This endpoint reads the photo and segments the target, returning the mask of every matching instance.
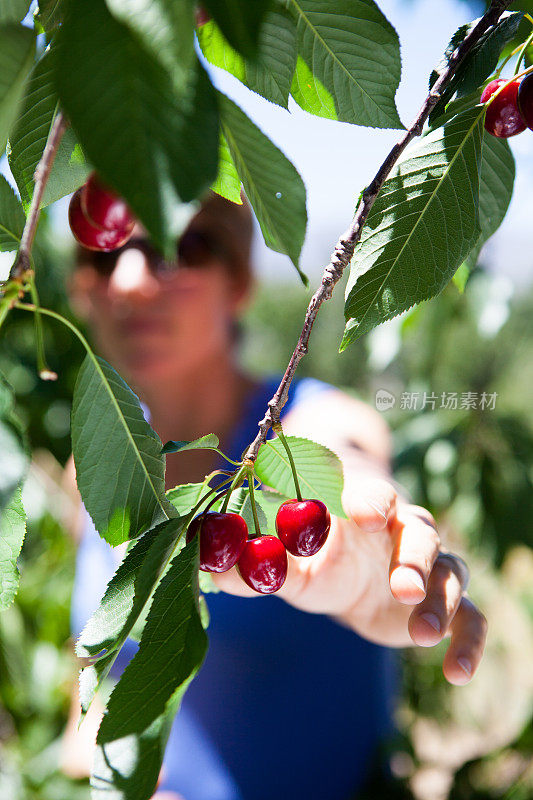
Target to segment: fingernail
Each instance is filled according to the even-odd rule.
[[[384,509],[367,498],[365,498],[365,503],[369,512],[363,514],[364,518],[360,520],[361,524],[366,531],[373,532],[383,530],[387,524],[387,514]],[[366,518],[370,515],[370,519]]]
[[[441,633],[441,624],[439,619],[436,614],[431,612],[427,612],[420,615],[420,618],[427,622],[430,627],[434,629],[437,633]]]
[[[458,657],[457,662],[461,667],[468,677],[470,677],[472,673],[472,667],[471,662],[467,659],[463,657]]]
[[[425,593],[425,588],[424,583],[422,578],[418,572],[412,569],[408,568],[401,568],[401,574],[408,582],[412,584],[418,589]]]
[[[366,498],[367,503],[378,515],[382,517],[385,522],[387,521],[388,509],[384,508],[384,506],[370,499]]]

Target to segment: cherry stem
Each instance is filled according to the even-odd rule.
[[[246,464],[243,464],[237,472],[235,476],[231,485],[227,491],[221,510],[224,514],[227,510],[231,495],[233,491],[241,485],[246,475],[248,467]]]
[[[220,487],[228,483],[232,478],[228,478],[220,483],[218,486],[210,488],[200,499],[189,513],[188,515],[187,526],[206,500],[211,494],[216,493],[205,509],[203,513],[206,513],[217,500],[225,493],[226,489],[220,490]]]
[[[389,174],[411,140],[423,133],[425,123],[446,89],[459,65],[488,30],[497,23],[503,13],[511,4],[512,0],[492,0],[488,9],[451,55],[448,64],[430,90],[416,118],[387,155],[370,184],[361,193],[356,212],[348,229],[340,236],[323,274],[321,282],[309,303],[300,335],[278,388],[269,402],[264,418],[258,424],[259,430],[255,438],[246,451],[245,459],[255,462],[260,448],[265,441],[272,425],[279,422],[281,411],[287,401],[289,388],[301,359],[306,355],[313,325],[321,305],[332,296],[332,292],[351,260],[369,214]]]
[[[506,65],[521,49],[523,45],[520,45],[515,48],[508,55],[501,64],[494,75],[495,78],[499,78],[500,75]]]
[[[509,84],[513,82],[517,79],[529,74],[533,71],[533,65],[515,75],[514,75],[503,83],[490,97],[485,103],[485,106],[489,106],[496,98]]]
[[[0,327],[2,326],[9,313],[11,309],[11,306],[7,303],[3,303],[0,307]]]
[[[82,344],[88,354],[95,358],[92,350],[87,340],[74,324],[58,313],[48,309],[33,304],[18,302],[13,303],[13,307],[22,310],[32,312],[36,314],[42,314],[53,318],[61,322],[72,331]]]
[[[296,467],[291,450],[282,429],[281,423],[277,423],[272,426],[272,428],[282,443],[288,457],[293,477],[297,499],[301,502],[303,498],[301,492]]]
[[[225,459],[226,461],[234,466],[240,466],[241,462],[235,461],[230,458],[218,448],[213,448],[215,452]]]
[[[533,30],[524,43],[520,50],[516,65],[515,64],[515,69],[513,74],[515,78],[520,70],[520,65],[522,60],[525,56],[526,50],[533,40]]]
[[[249,468],[248,473],[248,484],[250,500],[254,522],[255,534],[256,537],[260,537],[261,533],[259,521],[257,512],[257,508],[255,498],[254,481],[254,477],[253,468]]]
[[[37,356],[37,367],[39,375],[42,380],[57,380],[57,374],[49,368],[46,358],[45,346],[42,319],[41,315],[37,309],[34,315],[35,332]],[[35,285],[35,278],[33,274],[30,283],[30,292],[34,304],[39,310],[40,304],[37,289]]]

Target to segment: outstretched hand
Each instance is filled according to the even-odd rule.
[[[287,580],[278,595],[301,610],[331,615],[372,641],[388,646],[403,646],[413,643],[420,646],[434,646],[447,636],[452,637],[443,662],[444,675],[450,683],[459,685],[467,683],[477,668],[483,652],[486,635],[486,619],[465,594],[468,581],[468,570],[461,558],[443,550],[433,517],[424,508],[410,504],[401,499],[391,482],[381,478],[373,478],[362,481],[352,481],[344,490],[343,503],[349,519],[333,517],[330,535],[322,550],[310,559],[290,556]],[[230,572],[211,575],[221,590],[244,596],[258,596],[243,583],[234,567]]]

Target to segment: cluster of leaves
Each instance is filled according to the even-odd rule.
[[[90,354],[82,365],[74,393],[72,417],[72,440],[80,490],[98,532],[112,545],[134,539],[133,545],[110,583],[100,605],[82,633],[76,647],[77,654],[94,659],[80,674],[80,691],[83,713],[87,710],[101,681],[107,676],[118,653],[148,603],[150,607],[140,635],[140,648],[112,693],[98,736],[98,752],[92,786],[103,791],[119,775],[123,797],[149,797],[156,783],[169,730],[186,686],[201,666],[207,647],[199,602],[197,538],[183,548],[181,539],[194,513],[210,498],[209,483],[180,486],[164,494],[164,451],[160,440],[145,420],[138,399],[108,364]],[[324,500],[335,513],[343,515],[341,502],[342,472],[338,459],[327,449],[307,440],[288,437],[301,484],[311,496]],[[293,489],[291,468],[284,450],[278,440],[266,444],[260,451],[255,470],[257,477],[276,492],[256,491],[260,521],[264,532],[272,530],[276,509]],[[218,439],[212,434],[192,443],[175,442],[165,445],[166,454],[194,448],[218,449]],[[237,492],[230,507],[244,515],[252,526],[248,490]],[[131,768],[132,753],[136,753],[135,768]]]
[[[295,168],[235,103],[216,90],[194,46],[195,10],[192,0],[181,3],[107,0],[41,0],[32,28],[22,22],[29,8],[27,0],[12,0],[0,10],[0,134],[21,199],[4,179],[0,178],[0,249],[16,250],[34,191],[34,174],[60,108],[71,122],[57,153],[43,200],[45,206],[79,187],[92,167],[125,198],[162,251],[172,256],[183,222],[183,206],[197,200],[209,187],[238,203],[243,185],[268,245],[298,262],[306,226],[305,187]],[[96,794],[113,786],[115,798],[148,798],[155,786],[170,725],[187,685],[201,665],[207,648],[198,585],[198,543],[181,544],[184,531],[210,485],[179,487],[168,496],[164,490],[165,458],[161,441],[146,421],[138,399],[115,371],[89,350],[76,381],[72,413],[72,444],[82,498],[99,534],[113,546],[129,541],[131,547],[77,644],[78,653],[92,659],[81,675],[80,688],[84,713],[135,624],[141,647],[113,692],[98,735],[98,751],[92,783]],[[505,214],[512,189],[513,161],[506,143],[485,140],[482,107],[476,104],[481,83],[490,76],[507,41],[514,35],[521,15],[511,15],[491,28],[461,67],[461,74],[419,144],[412,146],[398,162],[373,209],[354,258],[345,307],[347,325],[342,347],[380,322],[439,292],[464,260],[491,235]],[[289,97],[310,113],[350,123],[385,128],[402,126],[393,99],[401,76],[398,35],[372,0],[254,0],[205,0],[212,19],[197,32],[204,58],[228,71],[265,99],[287,108]],[[23,514],[17,494],[25,465],[20,435],[13,422],[8,387],[2,387],[0,413],[5,444],[17,455],[0,500],[7,535],[3,538],[1,598],[9,604],[16,581],[16,561],[23,535]],[[288,438],[302,487],[342,515],[340,463],[330,452],[310,441]],[[261,525],[271,528],[275,505],[292,491],[292,472],[279,441],[262,446],[255,468],[256,477],[279,494],[257,493]],[[235,494],[234,507],[249,515],[247,490]],[[218,448],[218,441],[204,439],[186,446]],[[463,97],[463,84],[476,88],[475,97]]]

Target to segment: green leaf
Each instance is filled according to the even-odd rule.
[[[167,497],[179,514],[184,515],[189,513],[199,501],[202,495],[206,493],[209,487],[205,483],[185,484],[168,491]],[[246,521],[249,531],[254,531],[253,515],[247,487],[241,487],[232,492],[227,511],[240,514]],[[268,524],[267,518],[261,506],[262,491],[256,490],[256,502],[259,520],[262,531],[265,532]],[[211,506],[211,510],[220,510],[224,499],[221,498]],[[199,514],[213,496],[212,494],[198,510]]]
[[[249,57],[255,57],[258,47],[262,24],[270,4],[270,0],[223,0],[203,0],[202,5],[214,19],[231,46],[243,55]]]
[[[28,456],[23,438],[20,424],[13,411],[13,393],[11,387],[4,379],[0,377],[0,511],[0,515],[11,502],[25,475],[28,465]]]
[[[356,247],[346,291],[345,313],[347,324],[341,346],[342,351],[351,342],[380,323],[437,294],[446,285],[478,239],[480,232],[478,207],[484,111],[479,106],[456,117],[442,127],[429,133],[416,145],[408,148],[385,183],[364,227],[360,242]]]
[[[453,34],[445,50],[443,55],[435,69],[431,71],[429,81],[430,90],[438,79],[448,67],[452,56],[455,51],[463,41],[472,28],[476,26],[477,19],[470,23],[462,24]]]
[[[18,587],[19,573],[17,566],[17,559],[20,553],[26,532],[26,515],[22,503],[21,492],[19,488],[9,503],[4,509],[0,516],[0,610],[7,608],[13,601]]]
[[[112,693],[97,736],[98,751],[91,783],[94,789],[104,792],[108,798],[110,782],[116,785],[115,798],[150,798],[156,784],[163,756],[165,739],[184,688],[202,664],[207,648],[207,638],[201,622],[198,601],[198,542],[195,538],[173,560],[170,568],[155,591],[138,652],[126,668],[119,682]]]
[[[315,108],[320,108],[322,117],[327,107],[324,101],[322,88],[330,94],[335,106],[335,112],[331,118],[360,125],[383,128],[401,128],[402,124],[395,107],[394,96],[401,77],[401,64],[398,35],[372,0],[338,0],[334,3],[324,0],[287,0],[287,4],[297,21],[298,53],[306,63],[313,77],[318,79],[318,85],[299,76],[295,100],[305,110],[315,113]]]
[[[341,500],[343,485],[343,475],[342,464],[336,455],[326,447],[310,440],[297,437],[286,436],[293,457],[302,493],[305,498],[318,499],[324,502],[332,513],[338,516],[346,517]],[[279,439],[269,440],[261,446],[255,466],[255,472],[262,482],[288,497],[295,497],[295,488],[291,468],[284,448]]]
[[[9,504],[13,496],[25,475],[28,464],[28,458],[22,442],[19,430],[6,419],[1,419],[0,424],[0,451],[1,455],[0,464],[0,514]]]
[[[25,222],[25,217],[23,209],[13,189],[3,175],[0,175],[0,251],[10,251],[18,249]]]
[[[5,147],[11,126],[15,121],[27,78],[33,62],[35,51],[35,35],[32,29],[21,25],[7,24],[0,27],[0,155]]]
[[[452,278],[453,283],[458,288],[459,293],[463,294],[465,290],[468,279],[470,275],[470,270],[467,261],[464,261],[459,267],[455,273]],[[477,255],[476,258],[477,261]]]
[[[165,68],[172,76],[177,88],[186,89],[188,75],[195,62],[194,41],[194,10],[192,0],[130,0],[106,0],[107,7],[115,18],[129,27],[133,34],[137,36],[142,44]]]
[[[280,7],[268,12],[261,28],[257,56],[252,60],[246,60],[230,46],[217,25],[212,21],[201,26],[198,30],[198,38],[203,54],[210,63],[229,72],[250,89],[271,101],[287,109],[292,79],[296,64],[296,28],[294,20],[288,12]]]
[[[276,535],[276,527],[275,523],[277,512],[280,506],[285,500],[289,499],[287,495],[280,494],[280,493],[269,489],[261,490],[255,490],[256,498],[261,507],[266,518],[266,532],[272,535]],[[293,490],[290,497],[295,495]]]
[[[445,104],[438,104],[436,108],[439,109],[439,113],[430,115],[427,128],[424,132],[442,127],[446,123],[461,113],[474,109],[479,104],[480,94],[479,90],[477,90],[467,96],[456,98]]]
[[[78,136],[84,151],[104,181],[125,198],[133,211],[147,229],[156,245],[168,256],[174,257],[176,241],[182,227],[181,203],[197,199],[216,178],[219,140],[218,112],[215,92],[207,75],[196,58],[184,91],[178,91],[171,75],[139,41],[129,27],[117,21],[107,10],[103,0],[69,0],[67,16],[58,35],[55,80],[61,101]]]
[[[0,25],[11,22],[16,23],[20,22],[25,18],[32,0],[2,0],[2,4],[0,8]]]
[[[482,247],[500,226],[507,212],[512,197],[515,173],[515,162],[507,140],[496,138],[484,130],[480,180],[479,214],[481,233],[471,253],[467,256],[466,263],[467,270],[471,271],[476,265]]]
[[[10,168],[19,190],[22,202],[27,209],[30,205],[34,187],[34,173],[43,153],[54,119],[58,111],[58,98],[53,83],[53,52],[48,49],[35,66],[27,86],[20,114],[16,124],[10,135],[8,147],[8,157]],[[85,182],[90,172],[90,166],[86,163],[73,130],[69,127],[63,134],[44,193],[41,208],[72,192]]]
[[[173,722],[184,695],[194,675],[180,686],[166,704],[164,712],[160,715],[142,732],[108,743],[96,749],[91,785],[92,789],[91,796],[94,800],[147,800],[152,797],[160,772],[165,749]]]
[[[162,521],[170,507],[164,497],[164,458],[161,453],[161,440],[145,420],[138,398],[109,364],[92,355],[87,355],[80,369],[74,391],[72,413],[72,443],[78,486],[85,506],[101,536],[114,546],[139,535],[145,530]]]
[[[214,434],[208,434],[192,441],[169,441],[163,446],[162,451],[163,454],[168,454],[180,451],[199,449],[208,449],[218,451],[219,443],[218,437]]]
[[[99,656],[98,660],[82,670],[80,674],[80,698],[82,711],[86,713],[101,682],[108,674],[120,650],[140,616],[174,552],[184,528],[184,519],[174,518],[162,523],[144,534],[127,554],[109,583],[99,606],[88,621],[76,644],[76,652],[79,657],[90,657]]]
[[[217,177],[211,188],[214,192],[231,201],[238,204],[242,204],[241,193],[241,182],[230,153],[225,137],[221,133],[220,138],[218,172]]]
[[[495,70],[501,53],[506,44],[514,38],[524,14],[520,12],[508,12],[502,16],[496,24],[488,30],[470,52],[460,65],[454,77],[454,87],[459,97],[465,96],[482,86],[485,81]]]
[[[306,229],[307,219],[305,186],[297,170],[276,146],[255,125],[237,105],[224,95],[219,94],[222,128],[235,166],[259,223],[267,246],[274,250],[288,255],[297,269]],[[305,276],[298,270],[305,282]]]
[[[481,87],[484,82],[494,71],[497,65],[500,55],[506,44],[514,38],[524,14],[517,12],[506,12],[495,25],[490,28],[479,40],[457,68],[439,102],[432,111],[430,115],[430,125],[435,126],[435,120],[443,114],[446,104],[455,95],[459,98],[463,98]],[[452,55],[467,35],[475,26],[479,20],[460,26],[451,39],[439,64],[430,76],[430,88],[447,68]]]
[[[38,11],[36,18],[45,31],[52,31],[59,25],[62,20],[62,0],[39,0]]]
[[[232,493],[228,506],[228,511],[242,516],[246,522],[249,532],[253,533],[255,529],[254,521],[249,492],[247,487],[241,487]],[[256,492],[256,506],[258,519],[261,531],[264,535],[267,531],[268,521],[265,513],[260,504],[259,498],[260,493]],[[215,505],[216,509],[223,502],[221,501]]]
[[[318,116],[330,119],[337,119],[337,113],[334,101],[332,96],[317,77],[313,75],[307,64],[299,54],[297,59],[297,63],[291,87],[291,93],[293,98],[300,107],[309,113]]]
[[[203,494],[207,493],[209,486],[204,482],[200,483],[192,483],[180,485],[172,489],[167,491],[166,496],[168,500],[176,510],[180,516],[185,516],[190,512],[199,501]]]

